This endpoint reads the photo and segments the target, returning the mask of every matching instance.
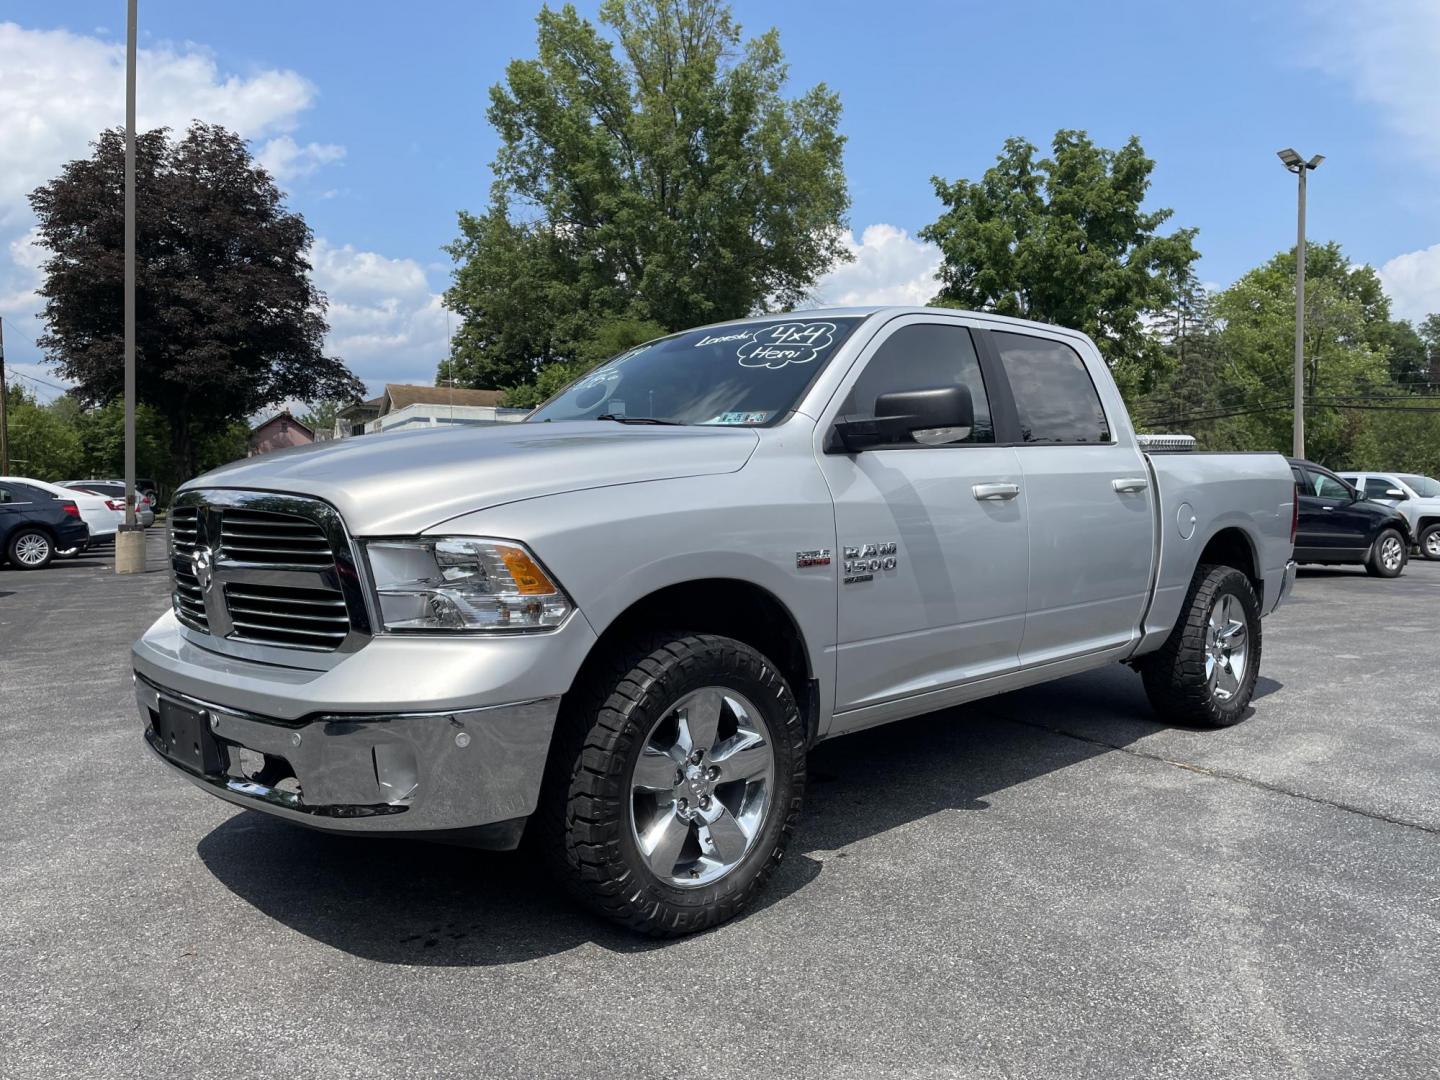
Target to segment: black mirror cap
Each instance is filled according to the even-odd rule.
[[[876,400],[874,417],[841,417],[835,423],[832,440],[825,450],[831,453],[857,453],[869,448],[904,442],[913,432],[946,428],[972,428],[974,421],[972,396],[967,386],[957,385],[942,388],[902,391],[881,395]]]
[[[876,399],[875,412],[877,418],[904,418],[909,430],[957,427],[973,427],[974,419],[973,401],[969,388],[962,384],[947,387],[894,392],[881,395]]]

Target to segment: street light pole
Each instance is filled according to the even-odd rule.
[[[1298,177],[1297,241],[1296,250],[1296,316],[1295,323],[1293,457],[1305,458],[1304,397],[1304,342],[1306,235],[1306,173],[1315,169],[1324,160],[1323,155],[1316,155],[1306,162],[1295,150],[1288,148],[1277,153],[1285,166]]]
[[[116,572],[122,574],[144,572],[145,544],[143,531],[138,527],[135,509],[135,495],[136,301],[135,297],[136,225],[135,163],[137,24],[137,0],[128,0],[126,68],[126,103],[124,171],[124,265],[123,276],[124,434],[125,523],[116,536]]]
[[[1304,422],[1304,316],[1306,244],[1305,214],[1306,208],[1306,180],[1308,169],[1302,167],[1296,170],[1298,178],[1298,195],[1296,265],[1296,310],[1294,364],[1294,400],[1293,455],[1297,458],[1304,458],[1305,431]]]

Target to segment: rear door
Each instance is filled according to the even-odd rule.
[[[1077,348],[1058,335],[992,330],[985,333],[1005,375],[1017,425],[1015,437],[1029,522],[1029,587],[1020,661],[1026,667],[1126,646],[1135,639],[1149,594],[1154,553],[1154,498],[1147,466],[1124,421],[1112,424],[1094,380]]]

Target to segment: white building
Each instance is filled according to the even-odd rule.
[[[395,384],[387,384],[384,393],[376,398],[356,403],[337,411],[335,437],[344,438],[362,434],[454,425],[481,426],[520,421],[530,410],[504,407],[500,403],[504,391]]]

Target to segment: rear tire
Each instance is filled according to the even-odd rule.
[[[39,529],[29,528],[22,528],[12,536],[8,546],[8,559],[13,566],[22,570],[39,570],[50,564],[55,554],[54,546],[48,534]]]
[[[1247,575],[1230,566],[1201,565],[1196,571],[1176,625],[1160,650],[1142,659],[1139,666],[1147,696],[1154,710],[1162,720],[1214,727],[1230,726],[1242,720],[1253,695],[1261,653],[1261,625],[1259,604]]]
[[[1397,530],[1387,528],[1378,535],[1365,562],[1366,572],[1372,576],[1384,578],[1396,578],[1404,571],[1408,556],[1405,540]]]
[[[1440,560],[1440,524],[1433,524],[1426,527],[1421,533],[1419,540],[1419,549],[1423,557],[1429,560]]]
[[[736,914],[759,892],[780,861],[801,809],[806,777],[806,728],[790,688],[773,663],[747,644],[720,635],[657,633],[629,642],[582,678],[564,701],[530,838],[565,887],[582,903],[609,919],[652,937],[676,936],[715,926]]]

